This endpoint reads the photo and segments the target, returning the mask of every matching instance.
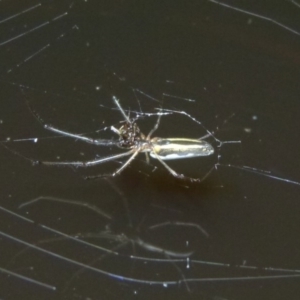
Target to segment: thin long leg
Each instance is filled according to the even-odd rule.
[[[201,232],[204,236],[208,238],[209,236],[208,232],[201,226],[198,224],[189,222],[173,221],[167,221],[165,222],[153,225],[147,229],[154,230],[155,230],[158,228],[170,226],[176,226],[187,227],[191,227],[196,229]]]
[[[99,139],[95,139],[83,136],[79,134],[76,134],[61,130],[45,123],[45,122],[39,115],[30,105],[27,101],[26,103],[28,107],[30,109],[29,110],[39,123],[41,123],[43,127],[47,130],[57,133],[64,136],[73,138],[84,141],[85,142],[96,145],[101,145],[108,146],[117,145],[118,141],[108,140]]]
[[[175,171],[167,164],[153,151],[153,153],[158,161],[171,173],[171,175],[179,179],[188,180],[192,182],[201,182],[206,179],[215,168],[215,166],[212,167],[204,177],[200,178],[194,178],[183,175],[185,174],[180,174]]]
[[[114,172],[112,176],[114,176],[120,174],[134,159],[139,153],[141,151],[137,150],[133,150],[135,151],[131,157],[116,171]]]
[[[124,118],[127,122],[131,123],[130,119],[129,118],[126,114],[122,107],[121,106],[118,99],[114,96],[112,98],[116,105],[119,110],[123,116]]]
[[[207,134],[199,139],[204,139],[210,136],[219,144],[219,148],[220,147],[224,144],[233,143],[241,143],[241,141],[222,141],[217,138],[213,133],[213,132],[209,130],[199,121],[191,115],[187,113],[184,111],[180,111],[165,109],[157,109],[162,112],[173,113],[184,115],[191,119],[193,121],[200,125],[205,131],[206,129]],[[234,116],[233,114],[232,116]]]
[[[159,111],[164,112],[170,113],[173,114],[173,113],[180,114],[186,116],[192,120],[193,121],[200,125],[208,134],[208,136],[212,136],[216,142],[222,144],[223,142],[216,138],[211,131],[206,128],[202,123],[192,116],[184,111],[179,111],[167,109],[162,109],[158,108]]]
[[[164,115],[180,114],[186,116],[192,120],[194,122],[195,122],[201,126],[207,133],[206,135],[198,139],[204,139],[208,137],[212,136],[214,140],[220,144],[220,145],[226,143],[240,143],[240,141],[226,141],[224,142],[216,138],[214,134],[203,125],[202,122],[199,121],[191,115],[187,113],[184,111],[179,111],[167,109],[159,108],[157,108],[155,109],[159,111],[159,113],[139,113],[139,115],[144,115],[148,116],[157,115],[159,116],[158,119],[160,119],[160,116]],[[159,121],[158,121],[154,128],[151,131],[148,135],[148,137],[152,137],[151,136],[158,127],[159,123]]]
[[[103,163],[121,158],[129,155],[136,151],[135,149],[129,151],[111,156],[106,157],[99,159],[88,161],[81,161],[61,162],[53,162],[43,161],[39,161],[36,163],[47,165],[59,165],[68,166],[83,167],[87,167],[92,166]]]
[[[146,139],[149,140],[154,132],[158,129],[160,123],[161,117],[163,115],[159,114],[155,125],[151,131],[149,133]]]
[[[113,173],[111,174],[107,174],[92,176],[88,176],[84,178],[89,179],[94,179],[106,177],[113,177],[120,174],[134,159],[140,152],[139,150],[134,149],[125,153],[129,154],[128,155],[134,152],[132,156],[118,169]]]
[[[116,145],[118,144],[118,140],[114,140],[95,139],[83,136],[79,134],[75,134],[64,131],[56,128],[50,125],[44,124],[44,128],[51,131],[59,134],[65,136],[77,139],[91,144],[97,145],[108,146]]]
[[[211,135],[214,139],[215,137],[216,132],[218,132],[229,120],[235,116],[235,113],[234,113],[232,114],[223,121],[222,124],[217,126],[216,129],[199,138],[199,140],[202,140],[210,137]],[[239,140],[235,141],[222,141],[222,144],[229,143],[241,143],[241,141]]]
[[[146,140],[150,140],[151,137],[154,132],[158,129],[160,122],[162,114],[159,114],[156,122],[154,127],[152,129],[148,134],[146,138]],[[149,164],[150,163],[149,156],[148,152],[145,152],[146,160],[147,164]]]

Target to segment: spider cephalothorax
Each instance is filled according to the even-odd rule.
[[[132,148],[142,141],[145,137],[141,132],[139,127],[138,126],[134,121],[132,122],[127,122],[127,121],[120,127],[119,132],[119,146],[122,148]]]

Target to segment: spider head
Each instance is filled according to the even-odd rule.
[[[119,147],[124,148],[133,148],[142,138],[142,134],[137,124],[133,121],[131,122],[125,121],[123,125],[119,128]]]

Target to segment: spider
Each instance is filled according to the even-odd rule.
[[[123,125],[118,129],[112,125],[110,129],[119,136],[119,141],[106,141],[99,139],[94,139],[77,134],[70,133],[56,128],[50,125],[45,124],[43,121],[31,107],[30,109],[37,119],[43,124],[44,128],[61,135],[74,138],[89,143],[96,145],[113,145],[128,151],[98,159],[86,161],[53,162],[47,161],[38,161],[34,163],[38,164],[62,166],[88,167],[119,159],[124,157],[131,156],[118,169],[111,174],[99,175],[86,177],[86,179],[104,177],[113,177],[121,173],[136,158],[139,153],[145,153],[147,163],[149,159],[148,153],[153,158],[158,160],[167,170],[170,174],[176,178],[188,180],[192,182],[199,182],[206,178],[210,172],[202,179],[189,177],[178,173],[169,166],[165,161],[170,160],[182,159],[207,156],[214,154],[214,149],[211,144],[201,139],[175,138],[167,138],[151,137],[159,127],[161,116],[165,113],[161,112],[157,113],[158,117],[154,126],[147,136],[143,134],[137,124],[136,119],[128,117],[117,98],[113,95],[112,99],[118,109],[124,118]]]

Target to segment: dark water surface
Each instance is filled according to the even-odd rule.
[[[27,0],[22,2],[0,1],[0,139],[1,143],[0,252],[0,299],[203,299],[250,300],[299,299],[300,285],[300,202],[299,147],[300,3],[293,1],[261,1],[257,4],[235,1],[218,2],[212,1],[39,1]],[[138,125],[146,134],[154,127],[158,108],[172,110],[172,114],[162,116],[160,126],[153,136],[168,137],[199,138],[213,132],[207,139],[215,148],[215,154],[209,157],[169,161],[168,165],[178,172],[196,178],[203,178],[213,168],[209,176],[201,183],[177,180],[158,162],[152,159],[148,165],[142,153],[118,177],[84,181],[84,176],[111,173],[124,163],[125,158],[89,168],[78,168],[32,165],[32,161],[86,161],[122,152],[119,148],[111,146],[96,146],[46,130],[32,112],[36,112],[44,122],[65,131],[102,139],[117,140],[118,136],[109,129],[112,124],[118,129],[123,118],[112,100],[112,96],[118,97],[123,108],[133,118],[139,115]]]

